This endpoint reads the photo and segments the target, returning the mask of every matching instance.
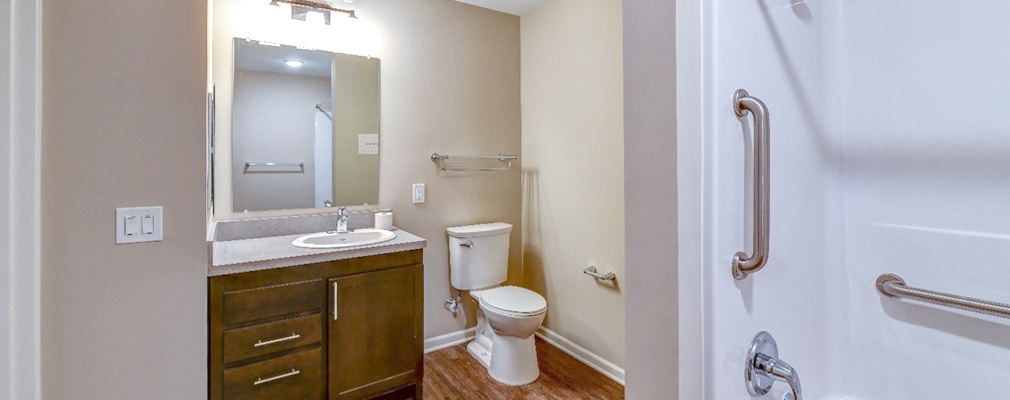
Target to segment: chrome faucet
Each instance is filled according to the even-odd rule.
[[[775,381],[784,381],[790,386],[793,400],[802,400],[802,392],[798,375],[795,369],[778,358],[778,349],[774,338],[767,332],[762,331],[756,335],[750,345],[745,367],[745,376],[748,392],[753,397],[759,397],[767,393]]]
[[[345,234],[350,232],[347,227],[348,219],[348,215],[346,211],[346,207],[342,206],[338,207],[337,214],[337,219],[336,230],[328,231],[327,233]]]

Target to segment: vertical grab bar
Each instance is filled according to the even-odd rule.
[[[769,113],[767,107],[760,99],[750,96],[746,90],[738,89],[734,94],[732,104],[737,117],[744,117],[748,112],[753,114],[754,124],[754,159],[755,165],[753,173],[754,196],[753,213],[754,217],[753,230],[753,254],[749,256],[743,251],[736,253],[733,258],[733,275],[735,279],[740,280],[745,279],[749,274],[759,271],[766,264],[769,252],[770,220],[770,175],[770,164]]]

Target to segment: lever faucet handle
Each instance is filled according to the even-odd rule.
[[[767,394],[775,380],[789,384],[794,400],[802,400],[802,392],[798,375],[794,368],[778,358],[778,349],[774,338],[767,332],[762,331],[756,335],[751,343],[745,363],[745,376],[748,392],[753,397],[758,397]]]

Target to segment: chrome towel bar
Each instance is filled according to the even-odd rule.
[[[583,271],[584,274],[589,275],[593,277],[598,280],[611,281],[616,280],[616,274],[612,271],[606,274],[600,275],[597,270],[596,266],[590,266]]]
[[[748,112],[753,114],[754,124],[754,143],[753,148],[754,156],[753,185],[753,254],[748,256],[743,250],[733,255],[732,266],[733,277],[738,280],[746,279],[747,275],[758,271],[763,268],[767,261],[769,252],[770,222],[770,141],[769,134],[770,128],[768,108],[760,99],[750,96],[747,91],[740,89],[734,93],[732,102],[735,113],[739,117],[744,117]]]
[[[434,152],[431,156],[431,160],[439,163],[439,167],[444,171],[451,172],[491,171],[504,171],[510,169],[514,160],[520,159],[515,155],[500,154],[496,156],[456,156],[440,155]],[[507,162],[507,166],[499,167],[447,167],[445,162],[451,159],[456,160],[497,160],[501,162]]]
[[[276,163],[270,162],[266,163],[246,162],[243,173],[305,173],[305,167],[304,163]],[[298,171],[284,170],[272,170],[250,171],[251,168],[259,168],[257,167],[276,168],[298,168]]]
[[[876,279],[876,287],[881,294],[889,297],[906,298],[964,310],[1006,318],[1010,318],[1010,304],[1001,303],[966,297],[940,292],[906,286],[902,278],[894,274],[883,274]]]

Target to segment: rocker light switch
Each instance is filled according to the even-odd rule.
[[[154,221],[153,215],[145,214],[142,220],[142,233],[146,235],[153,234],[154,232],[154,224],[153,219]]]
[[[159,241],[163,240],[162,223],[162,207],[135,207],[131,208],[116,208],[116,244],[124,244]]]
[[[138,217],[130,215],[124,218],[124,228],[126,236],[132,236],[140,234],[140,222]]]

